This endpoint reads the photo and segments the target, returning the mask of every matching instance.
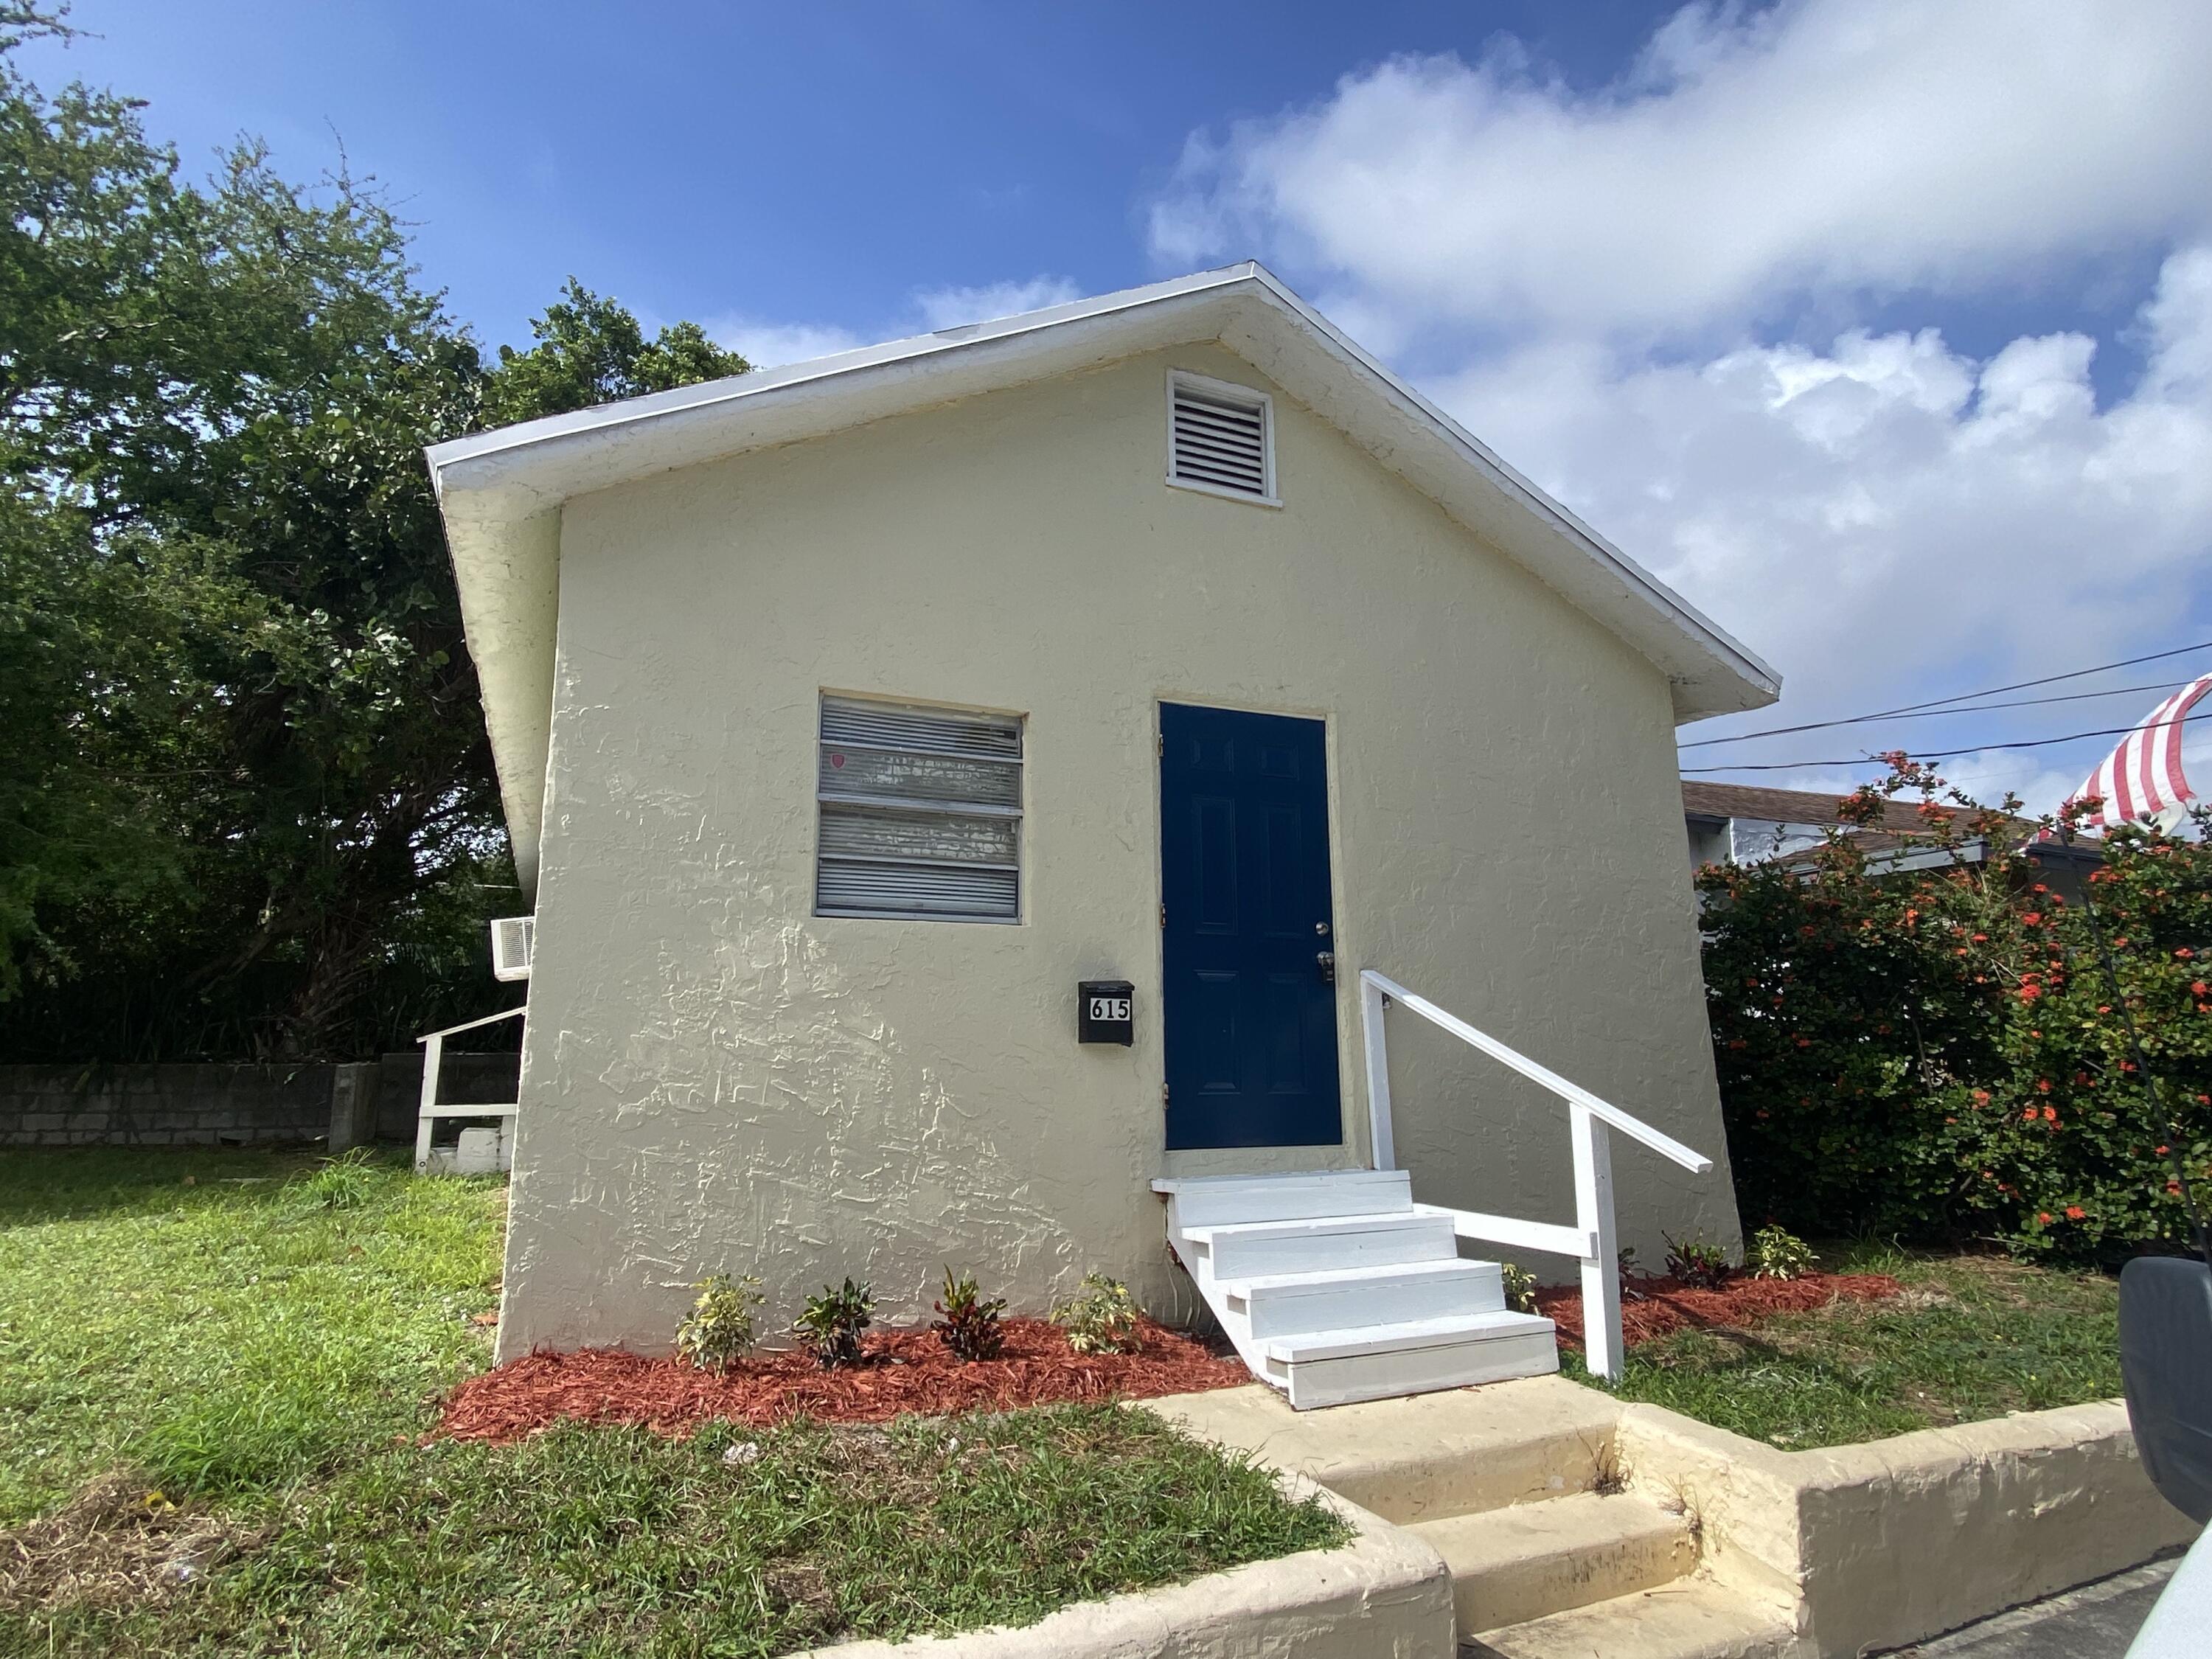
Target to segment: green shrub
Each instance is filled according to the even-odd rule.
[[[350,1210],[364,1206],[372,1196],[374,1166],[374,1155],[368,1148],[356,1147],[323,1161],[314,1170],[296,1184],[306,1201],[319,1208]]]
[[[872,1322],[872,1296],[870,1288],[847,1277],[840,1287],[825,1286],[822,1294],[809,1297],[793,1328],[796,1334],[806,1339],[823,1370],[857,1364],[862,1358],[861,1334]]]
[[[1802,1278],[1814,1270],[1814,1255],[1808,1243],[1778,1225],[1769,1225],[1755,1231],[1747,1249],[1746,1261],[1756,1279],[1784,1281]]]
[[[950,1267],[946,1268],[944,1296],[933,1306],[941,1317],[931,1326],[946,1349],[964,1361],[978,1361],[999,1358],[1005,1344],[1001,1316],[1006,1304],[1004,1298],[982,1299],[976,1279],[971,1274],[956,1278]]]
[[[1115,1352],[1136,1353],[1141,1347],[1136,1306],[1125,1284],[1094,1272],[1087,1275],[1078,1295],[1052,1309],[1052,1319],[1066,1331],[1070,1349],[1079,1354]]]
[[[1537,1282],[1532,1273],[1510,1262],[1500,1262],[1503,1291],[1506,1306],[1513,1311],[1533,1314],[1537,1311],[1535,1295]]]
[[[1677,1284],[1688,1288],[1717,1290],[1724,1285],[1733,1271],[1723,1249],[1697,1235],[1683,1241],[1662,1234],[1667,1248],[1666,1272]]]
[[[2124,827],[2103,837],[2104,865],[2089,878],[2097,919],[2051,889],[2021,850],[2036,826],[2016,817],[2017,802],[1985,809],[1901,758],[1891,781],[1845,799],[1846,816],[1871,825],[1891,795],[1917,793],[1924,830],[1875,848],[1841,829],[1791,860],[1702,870],[1708,1004],[1739,1206],[1747,1219],[1820,1237],[1865,1231],[1923,1241],[1995,1236],[2017,1251],[2089,1262],[2190,1243],[2174,1155],[2195,1183],[2212,1168],[2212,854],[2205,841]],[[2126,1030],[2131,1014],[2160,1094],[2148,1099]],[[1894,868],[1897,852],[1926,855],[1919,868]],[[2109,945],[2116,996],[2099,945]]]
[[[750,1352],[755,1341],[754,1315],[763,1300],[758,1279],[750,1276],[737,1279],[718,1273],[694,1285],[700,1294],[677,1332],[676,1345],[678,1354],[702,1370],[724,1370],[729,1362]]]

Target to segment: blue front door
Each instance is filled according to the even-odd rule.
[[[1166,1141],[1170,1149],[1335,1145],[1341,1140],[1323,726],[1319,720],[1170,704],[1160,709]]]

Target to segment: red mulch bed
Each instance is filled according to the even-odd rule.
[[[1623,1281],[1642,1293],[1642,1300],[1623,1298],[1622,1318],[1625,1341],[1631,1346],[1686,1328],[1740,1328],[1780,1313],[1813,1310],[1842,1301],[1875,1301],[1899,1295],[1904,1288],[1893,1277],[1879,1273],[1838,1274],[1818,1273],[1784,1281],[1737,1276],[1717,1291],[1686,1288],[1669,1277],[1635,1278]],[[1553,1286],[1537,1291],[1538,1310],[1555,1322],[1561,1343],[1580,1349],[1583,1340],[1580,1291],[1574,1286]]]
[[[803,1414],[823,1420],[872,1424],[904,1413],[939,1414],[1112,1398],[1146,1398],[1241,1385],[1252,1380],[1241,1360],[1215,1354],[1198,1340],[1143,1320],[1138,1354],[1079,1356],[1069,1350],[1062,1330],[1044,1321],[1006,1319],[1006,1352],[999,1360],[957,1361],[928,1330],[885,1332],[869,1340],[864,1365],[825,1372],[804,1352],[770,1353],[736,1362],[722,1375],[701,1370],[674,1357],[648,1358],[616,1350],[536,1352],[463,1382],[448,1401],[439,1432],[455,1438],[510,1443],[564,1420],[640,1425],[679,1437],[713,1419],[729,1419],[763,1427]]]

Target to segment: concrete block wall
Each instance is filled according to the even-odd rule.
[[[414,1139],[423,1062],[420,1050],[387,1054],[379,1062],[343,1066],[320,1062],[278,1065],[191,1063],[119,1066],[0,1066],[0,1148],[101,1145],[161,1146],[254,1144],[328,1140],[337,1146],[356,1144],[371,1124],[375,1139],[406,1143]],[[510,1054],[447,1054],[440,1085],[442,1100],[505,1103],[517,1099],[520,1055]]]
[[[0,1066],[0,1146],[54,1146],[96,1144],[149,1146],[239,1144],[308,1140],[323,1137],[329,1130],[334,1067],[327,1063],[283,1065],[165,1064],[114,1066]]]

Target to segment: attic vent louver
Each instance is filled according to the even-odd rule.
[[[1012,922],[1018,920],[1023,737],[1019,717],[907,706],[824,696],[821,702],[817,796],[819,805],[816,907],[819,915]]]
[[[1170,483],[1182,486],[1273,504],[1276,501],[1272,436],[1272,404],[1265,392],[1177,372],[1170,378]]]

